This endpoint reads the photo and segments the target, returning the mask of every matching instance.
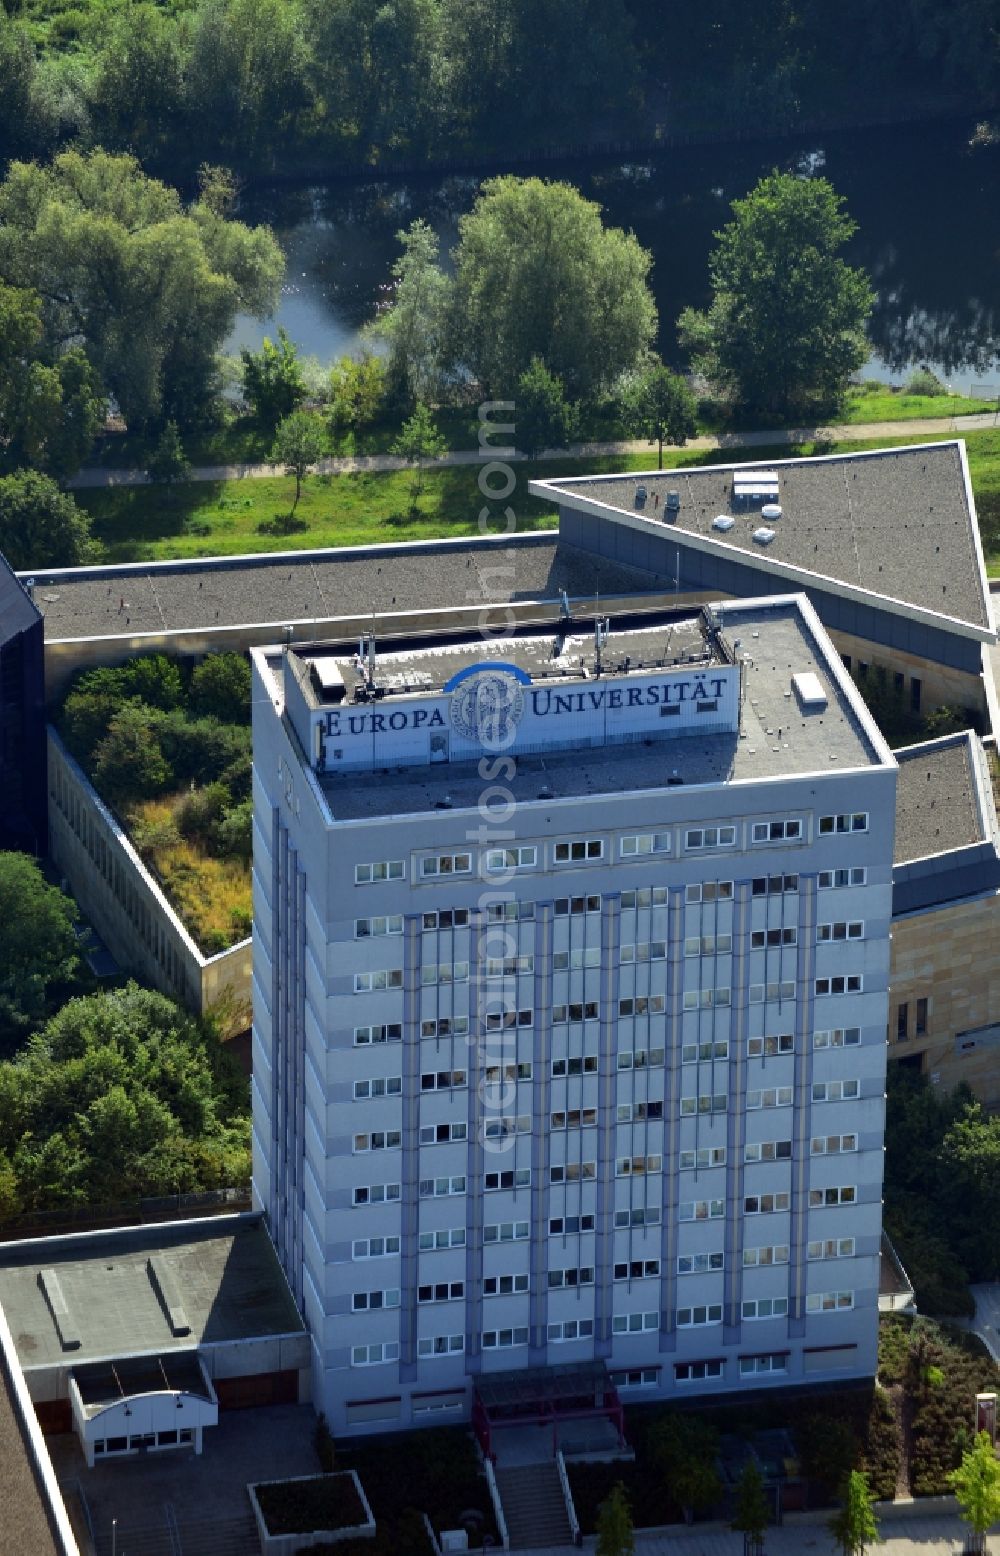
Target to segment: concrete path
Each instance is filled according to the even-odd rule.
[[[704,451],[790,445],[808,441],[847,442],[978,430],[998,425],[994,412],[968,416],[792,428],[702,436],[689,440],[686,448]],[[545,450],[539,459],[585,458],[623,454],[648,454],[655,462],[655,446],[643,440],[579,443],[566,450]],[[219,482],[243,479],[283,477],[285,468],[277,464],[233,464],[192,467],[186,479],[199,482]],[[401,457],[389,454],[343,458],[324,458],[313,468],[319,474],[345,474],[399,471],[408,467]],[[72,490],[150,485],[145,470],[89,468],[82,470],[67,483]],[[431,463],[449,467],[479,465],[484,457],[480,450],[455,450]],[[496,447],[492,457],[521,463],[527,456]],[[672,446],[664,445],[665,457],[672,451]]]
[[[869,1547],[869,1556],[958,1556],[963,1547],[966,1528],[957,1517],[919,1516],[887,1520],[881,1526],[882,1542]],[[699,1532],[676,1535],[636,1535],[634,1556],[743,1556],[743,1537],[716,1525]],[[836,1546],[823,1523],[795,1522],[768,1531],[765,1546],[766,1556],[840,1556],[840,1548]],[[1000,1536],[993,1535],[986,1544],[989,1556],[1000,1554]],[[565,1556],[565,1551],[516,1552],[516,1556]],[[584,1548],[593,1548],[593,1541],[587,1541]]]

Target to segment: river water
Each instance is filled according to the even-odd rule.
[[[666,360],[679,364],[674,324],[683,307],[708,302],[707,262],[715,231],[727,221],[730,200],[745,195],[761,175],[776,167],[830,178],[859,227],[846,257],[866,268],[879,295],[869,329],[873,352],[865,374],[900,383],[915,365],[925,363],[957,389],[1000,379],[1000,144],[971,146],[972,124],[938,124],[836,133],[749,145],[684,148],[629,162],[596,158],[545,167],[543,176],[564,178],[603,206],[605,222],[633,230],[654,257],[652,281],[660,316],[659,347]],[[239,214],[248,221],[270,221],[286,250],[287,278],[276,314],[266,322],[240,317],[226,349],[255,344],[282,323],[302,352],[327,362],[357,345],[383,294],[398,247],[395,234],[419,216],[432,223],[447,251],[456,241],[458,219],[474,202],[479,182],[476,177],[429,175],[391,181],[341,182],[304,188],[256,188],[244,195]]]

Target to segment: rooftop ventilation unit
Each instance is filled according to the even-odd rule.
[[[763,546],[770,544],[775,537],[776,533],[774,529],[762,525],[753,532],[753,540],[757,543]]]
[[[801,707],[805,709],[816,710],[826,707],[828,702],[827,694],[817,675],[812,671],[796,673],[792,677],[792,687]]]
[[[779,492],[778,475],[772,471],[750,470],[742,469],[733,472],[733,495],[736,500],[773,502],[777,499]]]
[[[761,517],[768,522],[776,521],[780,519],[782,515],[782,509],[780,505],[776,503],[766,503],[761,510]]]
[[[727,532],[733,528],[735,524],[735,519],[727,515],[717,515],[712,522],[712,526],[716,531]]]
[[[645,506],[647,498],[647,490],[645,486],[640,484],[636,486],[634,497],[634,505],[635,509],[641,511]]]
[[[667,492],[665,503],[666,511],[675,513],[679,512],[680,506],[680,493],[676,490],[671,490]]]

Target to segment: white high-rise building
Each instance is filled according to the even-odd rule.
[[[889,946],[896,768],[805,596],[735,602],[587,625],[567,619],[492,643],[457,636],[254,651],[254,1188],[312,1337],[315,1399],[336,1433],[401,1426],[506,1408],[498,1374],[522,1373],[548,1399],[609,1381],[626,1397],[669,1397],[873,1375],[876,1357]]]

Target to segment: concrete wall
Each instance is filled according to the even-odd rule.
[[[966,1081],[986,1106],[1000,1107],[1000,959],[995,954],[1000,918],[1000,896],[994,895],[961,901],[894,919],[892,933],[889,1029],[889,1059],[919,1060],[921,1070],[944,1090]],[[926,1032],[917,1033],[917,1001],[927,999]],[[898,1012],[906,1003],[908,1038],[897,1038]]]
[[[224,1036],[249,1026],[251,962],[250,938],[212,957],[203,956],[115,819],[51,726],[48,732],[48,780],[50,852],[55,865],[64,874],[82,910],[122,967],[202,1015],[215,1008]]]

